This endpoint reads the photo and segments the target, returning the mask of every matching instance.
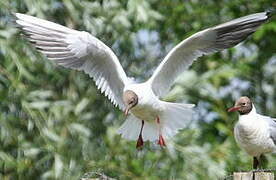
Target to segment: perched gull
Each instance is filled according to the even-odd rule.
[[[239,119],[235,126],[234,131],[235,138],[240,147],[244,149],[249,155],[253,156],[253,168],[255,169],[260,167],[260,163],[261,157],[264,153],[276,152],[276,119],[258,114],[252,102],[248,97],[245,96],[238,99],[235,103],[234,107],[228,109],[228,112],[238,111],[240,115],[239,114]]]
[[[158,99],[163,96],[168,92],[176,77],[190,66],[198,57],[232,47],[244,40],[269,18],[269,13],[263,12],[239,18],[220,25],[203,30],[182,41],[170,51],[154,72],[150,79],[142,83],[137,83],[130,80],[125,73],[118,59],[112,50],[101,41],[87,32],[83,31],[78,31],[44,20],[24,14],[15,13],[17,23],[37,49],[49,59],[64,67],[83,71],[94,79],[97,87],[114,105],[125,111],[125,115],[130,114],[118,131],[123,137],[129,140],[137,140],[137,148],[142,147],[145,141],[157,141],[160,146],[165,146],[165,138],[172,137],[181,129],[185,127],[186,122],[191,120],[193,111],[193,104],[183,104],[167,102]]]

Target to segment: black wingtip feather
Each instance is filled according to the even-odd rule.
[[[270,19],[275,13],[276,15],[276,10],[275,9],[273,10],[267,10],[266,13],[267,19]]]
[[[272,15],[271,11],[266,11],[266,15],[269,19]]]
[[[223,49],[235,46],[236,45],[243,41],[250,35],[255,32],[258,28],[260,26],[268,20],[271,16],[271,12],[265,12],[259,14],[259,19],[258,17],[249,19],[245,21],[244,19],[240,19],[240,21],[235,20],[231,21],[235,23],[228,23],[230,22],[215,27],[215,29],[217,33],[216,46],[219,48]]]
[[[39,51],[43,51],[43,49],[39,47],[35,46],[34,47]],[[34,42],[34,44],[35,44],[35,43]]]

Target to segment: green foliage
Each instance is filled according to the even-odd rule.
[[[129,76],[138,76],[140,81],[146,79],[164,56],[174,45],[190,35],[202,29],[245,15],[270,9],[276,6],[273,0],[252,1],[228,0],[224,1],[208,0],[203,3],[199,1],[166,0],[162,1],[130,0],[105,0],[92,2],[88,0],[24,0],[8,0],[0,3],[0,148],[0,179],[78,179],[87,172],[101,171],[107,175],[119,179],[216,179],[237,170],[247,170],[251,168],[251,158],[238,148],[233,137],[233,127],[238,115],[226,113],[226,109],[231,106],[238,96],[245,95],[252,97],[260,113],[276,117],[275,109],[276,67],[275,51],[276,33],[275,16],[241,45],[226,51],[202,58],[193,64],[191,68],[181,76],[165,99],[169,101],[184,101],[197,104],[195,122],[188,128],[169,141],[167,149],[160,149],[156,144],[149,144],[141,151],[136,151],[134,142],[126,141],[116,134],[116,130],[124,120],[122,113],[112,107],[111,103],[97,90],[92,80],[82,73],[61,68],[48,61],[31,47],[16,29],[11,12],[21,12],[50,20],[73,28],[90,32],[112,47]],[[276,166],[270,155],[268,167]]]

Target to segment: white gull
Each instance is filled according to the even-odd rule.
[[[255,169],[260,167],[261,163],[261,156],[265,153],[276,152],[276,119],[266,116],[261,115],[257,113],[253,103],[248,97],[245,96],[238,99],[233,107],[228,110],[229,112],[238,111],[239,113],[239,119],[235,126],[234,131],[235,138],[239,146],[246,151],[249,155],[253,156],[253,168]]]

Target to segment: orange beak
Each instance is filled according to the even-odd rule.
[[[242,107],[239,106],[235,106],[230,108],[229,107],[228,112],[232,112],[237,111]]]

